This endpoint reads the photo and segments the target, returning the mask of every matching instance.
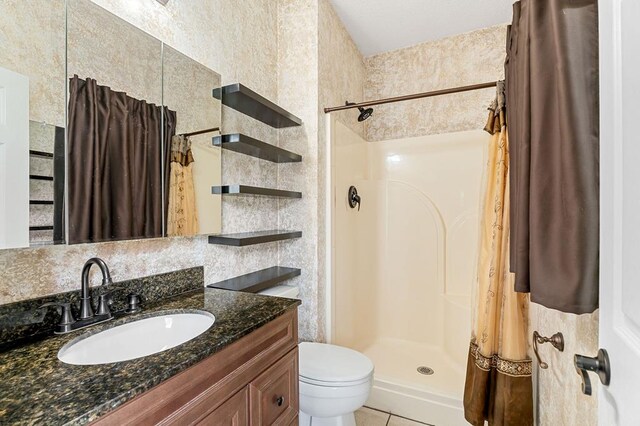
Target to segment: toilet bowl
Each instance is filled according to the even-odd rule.
[[[372,386],[374,366],[370,359],[358,352],[347,348],[328,344],[303,342],[299,344],[299,402],[300,406],[299,421],[299,426],[355,426],[355,419],[354,412],[363,406],[369,395]],[[268,295],[294,298],[298,296],[298,291],[296,287],[284,286],[278,286],[260,293]]]
[[[299,376],[300,402],[299,426],[355,426],[354,412],[363,406],[369,395],[372,385],[374,367],[372,362],[364,355],[356,351],[342,347],[328,344],[303,342],[299,344],[299,360],[300,372]]]

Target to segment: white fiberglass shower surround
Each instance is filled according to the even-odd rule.
[[[476,268],[481,188],[488,137],[482,130],[373,142],[369,142],[328,114],[330,154],[328,184],[330,205],[327,228],[330,250],[328,298],[328,326],[331,343],[353,348],[367,355],[375,364],[374,386],[367,406],[436,425],[465,425],[462,402],[471,323],[471,296]],[[349,207],[347,193],[351,185],[356,187],[361,198],[361,209]]]

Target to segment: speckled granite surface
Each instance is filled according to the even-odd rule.
[[[77,318],[80,294],[81,280],[79,276],[77,286],[78,290],[6,304],[0,305],[0,351],[12,346],[17,341],[36,338],[51,334],[59,320],[59,315],[54,308],[42,309],[38,308],[45,303],[52,302],[72,302],[74,317]],[[90,289],[93,300],[93,305],[97,306],[98,296],[106,292],[110,292],[113,299],[112,312],[124,310],[126,306],[127,295],[132,292],[141,296],[143,306],[147,303],[153,304],[167,298],[183,293],[200,289],[204,286],[204,267],[195,267],[118,282],[111,286],[94,286]],[[98,268],[93,268],[95,273]]]
[[[0,424],[36,424],[77,425],[86,424],[202,360],[300,304],[298,300],[278,298],[217,289],[204,289],[182,294],[148,306],[140,313],[116,319],[90,328],[88,333],[94,333],[124,323],[167,312],[202,310],[212,313],[216,318],[214,325],[206,332],[185,344],[154,355],[120,363],[91,366],[76,366],[64,364],[57,359],[57,351],[67,342],[84,333],[80,331],[61,336],[53,336],[37,342],[0,353]]]

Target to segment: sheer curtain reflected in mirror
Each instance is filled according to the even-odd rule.
[[[166,230],[168,236],[186,236],[221,232],[221,196],[212,194],[212,186],[221,185],[221,149],[212,145],[212,138],[220,134],[221,118],[221,102],[212,96],[213,89],[220,87],[221,81],[220,75],[169,46],[164,45],[163,54],[163,101],[165,106],[176,113],[176,135],[172,138],[169,157],[165,166],[167,172],[166,192],[168,201]]]

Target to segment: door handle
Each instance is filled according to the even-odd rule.
[[[582,392],[586,395],[592,395],[592,387],[588,372],[591,371],[597,373],[600,380],[603,385],[608,386],[610,382],[611,372],[610,362],[607,351],[604,349],[599,349],[598,352],[597,357],[589,357],[577,354],[574,355],[574,365],[578,374],[582,377]]]

